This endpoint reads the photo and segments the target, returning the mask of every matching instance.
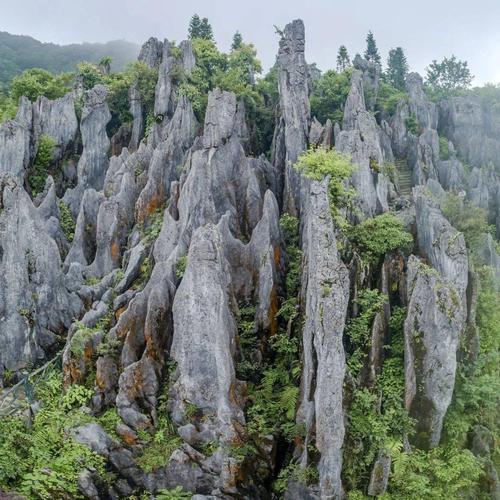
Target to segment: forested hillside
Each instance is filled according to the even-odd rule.
[[[43,43],[29,36],[14,35],[6,32],[0,32],[0,89],[6,87],[14,76],[29,68],[39,68],[47,70],[53,73],[57,73],[74,71],[78,62],[85,61],[96,63],[102,58],[108,56],[113,60],[112,66],[114,70],[120,70],[129,62],[137,58],[139,50],[138,45],[122,40],[117,40],[104,43],[87,43],[66,45],[62,46],[50,43]]]

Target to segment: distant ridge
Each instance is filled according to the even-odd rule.
[[[136,59],[140,48],[137,44],[123,40],[115,40],[104,43],[85,43],[65,45],[59,45],[51,43],[43,43],[29,36],[21,35],[14,35],[7,32],[0,31],[0,87],[8,85],[12,77],[28,68],[37,67],[56,73],[73,70],[80,61],[98,62],[103,56],[109,56],[113,58],[112,69],[121,70],[126,63]]]

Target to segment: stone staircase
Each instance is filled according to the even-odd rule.
[[[398,191],[401,196],[410,196],[412,192],[412,172],[408,165],[407,159],[405,159],[395,161],[396,169],[396,182]]]

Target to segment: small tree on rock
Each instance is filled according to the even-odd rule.
[[[340,45],[337,56],[337,70],[338,72],[342,72],[346,70],[351,64],[349,55],[347,49],[344,45]]]
[[[387,82],[397,89],[401,90],[405,89],[406,78],[409,68],[406,57],[402,48],[398,47],[390,50],[388,58],[388,65],[386,73]]]
[[[241,33],[238,31],[237,30],[235,34],[234,34],[232,43],[231,48],[232,51],[236,50],[240,48],[241,48],[243,41]]]
[[[207,18],[200,19],[199,14],[194,14],[191,18],[188,31],[190,39],[202,39],[213,40],[213,31],[211,26],[209,23]]]
[[[474,77],[471,73],[467,62],[459,60],[453,55],[449,58],[445,58],[439,64],[435,59],[426,69],[426,83],[427,87],[434,96],[439,97],[445,97],[458,91],[467,89],[471,84]]]
[[[364,54],[365,59],[379,64],[381,63],[381,58],[373,34],[370,30],[366,38],[367,48]]]

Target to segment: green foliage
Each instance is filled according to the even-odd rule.
[[[413,241],[412,235],[406,231],[401,220],[392,214],[387,212],[366,220],[360,224],[352,227],[349,231],[349,239],[352,244],[364,258],[371,262],[376,262],[387,253],[399,249],[405,251],[411,248]]]
[[[346,68],[343,72],[331,70],[327,71],[314,83],[313,92],[310,98],[311,114],[317,118],[320,122],[325,123],[328,118],[334,123],[342,124],[345,103],[350,90],[351,84],[352,68]]]
[[[109,408],[100,416],[97,419],[99,423],[104,429],[113,439],[117,440],[118,436],[116,432],[116,427],[123,422],[117,412],[116,408]]]
[[[17,103],[8,95],[0,89],[0,123],[1,123],[7,120],[12,119],[16,116],[17,110]]]
[[[63,96],[71,90],[72,75],[68,73],[64,73],[59,75],[54,75],[44,70],[36,68],[26,70],[13,78],[10,88],[10,97],[16,104],[21,96],[27,97],[31,101],[35,101],[39,96],[44,96],[50,99],[55,99]]]
[[[405,90],[406,78],[409,68],[406,57],[402,48],[398,47],[389,51],[387,66],[385,77],[388,83],[398,90],[403,91]]]
[[[71,212],[68,206],[65,202],[61,200],[58,204],[60,216],[60,222],[61,228],[67,239],[70,243],[73,241],[76,224],[74,220]]]
[[[341,45],[338,50],[336,62],[337,62],[337,71],[338,73],[342,73],[348,69],[350,67],[351,63],[349,55],[347,49],[345,45]]]
[[[144,471],[148,473],[166,465],[171,455],[182,443],[182,439],[178,436],[167,409],[167,399],[162,396],[158,410],[158,420],[155,433],[152,436],[146,432],[140,433],[140,437],[147,442],[141,454],[137,459],[137,463]]]
[[[142,240],[145,245],[152,245],[160,234],[163,222],[164,210],[163,208],[159,208],[149,215],[147,219],[139,228],[142,235]]]
[[[240,49],[242,45],[243,41],[243,39],[241,33],[238,31],[237,30],[235,34],[234,34],[231,46],[231,49],[232,51]]]
[[[471,73],[467,62],[459,60],[453,55],[449,58],[445,57],[439,64],[435,59],[426,69],[426,88],[431,98],[437,99],[449,97],[469,88],[474,77]]]
[[[279,472],[277,479],[273,482],[273,490],[277,493],[282,495],[286,491],[289,481],[294,481],[306,485],[317,484],[319,478],[317,469],[312,464],[304,468],[293,462],[291,462]]]
[[[176,488],[168,490],[163,489],[159,491],[159,493],[155,496],[156,500],[181,500],[188,499],[192,498],[192,493],[184,491],[181,486],[177,486]]]
[[[366,41],[367,47],[363,57],[368,61],[371,61],[380,64],[381,62],[381,58],[373,34],[370,30],[367,36]]]
[[[33,195],[35,196],[43,191],[49,172],[49,167],[52,161],[54,150],[56,143],[54,139],[47,135],[44,134],[40,136],[37,152],[34,161],[32,171],[28,179]]]
[[[194,14],[191,19],[189,25],[188,32],[190,40],[199,39],[203,39],[213,41],[213,33],[211,25],[209,23],[207,18],[200,19],[200,17],[196,14]]]
[[[118,40],[105,43],[90,43],[74,44],[62,46],[50,43],[42,43],[28,36],[14,35],[4,32],[0,32],[0,88],[7,87],[13,77],[30,68],[40,68],[54,74],[65,72],[73,72],[79,62],[84,60],[96,63],[105,56],[112,56],[114,69],[119,72],[127,62],[136,59],[139,49],[138,45],[122,40]]]
[[[382,308],[388,297],[383,296],[376,290],[367,290],[360,291],[359,297],[355,301],[361,311],[358,316],[350,320],[346,328],[346,334],[353,349],[351,354],[348,358],[347,364],[350,372],[354,379],[358,377],[364,365],[364,360],[366,356],[366,351],[370,345],[371,325],[375,316]]]
[[[405,125],[408,131],[409,132],[416,136],[420,135],[420,128],[419,123],[418,123],[416,114],[412,111],[409,116],[405,121]]]
[[[293,167],[310,179],[321,180],[328,176],[329,178],[329,198],[332,214],[337,215],[339,207],[345,207],[349,205],[354,196],[353,190],[346,187],[344,181],[351,175],[355,168],[351,161],[350,157],[333,149],[329,150],[320,147],[318,148],[311,148],[307,151],[301,154]]]
[[[101,72],[97,66],[93,64],[86,61],[82,61],[77,65],[77,69],[76,76],[80,78],[84,89],[88,90],[94,87],[95,85],[103,83],[103,76]]]
[[[182,279],[185,273],[187,265],[188,259],[188,255],[183,255],[185,256],[180,257],[176,264],[176,274],[177,278]]]
[[[50,499],[55,498],[81,498],[78,488],[78,476],[83,468],[95,468],[100,474],[104,474],[104,459],[92,452],[86,447],[75,442],[69,435],[70,428],[90,422],[91,418],[80,411],[79,407],[87,402],[91,392],[81,386],[74,385],[65,393],[62,386],[62,373],[53,370],[48,373],[45,380],[36,390],[36,396],[41,402],[41,408],[35,415],[32,424],[29,428],[20,417],[0,418],[0,487],[6,490],[15,490],[30,498]]]
[[[360,314],[348,323],[346,331],[354,350],[348,359],[348,366],[356,384],[348,414],[348,423],[345,444],[343,476],[353,490],[367,486],[374,459],[382,448],[391,453],[406,433],[411,433],[413,424],[404,407],[403,397],[405,388],[403,323],[406,315],[405,308],[394,308],[389,323],[391,342],[390,346],[383,346],[386,352],[382,370],[373,387],[358,387],[359,381],[358,377],[364,364],[365,353],[369,347],[372,322],[376,314],[381,310],[386,299],[376,290],[364,290],[357,301],[360,308]]]
[[[440,136],[439,139],[439,156],[441,160],[445,161],[449,159],[450,158],[449,143],[448,139],[445,137]]]
[[[476,206],[469,201],[466,201],[458,195],[451,193],[447,193],[446,197],[441,207],[443,213],[454,227],[459,231],[463,233],[466,243],[471,252],[473,259],[476,255],[476,251],[478,247],[483,241],[486,233],[494,233],[494,226],[489,225],[487,219],[487,212],[482,208]]]
[[[409,498],[420,500],[434,499],[439,500],[447,500],[451,498],[477,498],[475,488],[476,483],[482,474],[482,469],[477,459],[467,450],[448,449],[440,447],[427,452],[415,450],[411,453],[405,453],[396,448],[393,453],[393,471],[390,481],[388,499],[403,500]],[[473,496],[467,496],[466,493],[472,493]]]
[[[399,90],[392,85],[384,81],[380,81],[378,97],[377,98],[377,108],[383,112],[389,115],[393,115],[397,109],[397,105],[402,101],[408,101],[408,95],[406,92]]]

